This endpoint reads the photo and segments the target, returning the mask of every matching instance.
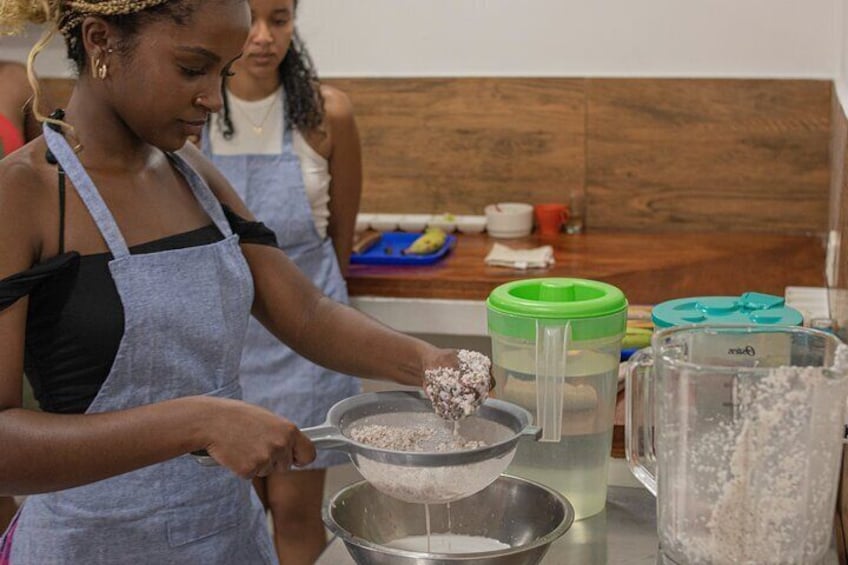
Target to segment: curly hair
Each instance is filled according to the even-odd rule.
[[[324,119],[324,99],[320,90],[320,83],[313,63],[306,47],[295,29],[289,49],[278,67],[278,74],[285,94],[286,122],[287,126],[293,126],[302,131],[318,130]],[[231,139],[235,131],[230,115],[230,108],[226,80],[222,87],[223,109],[218,115],[218,125],[225,139]],[[293,4],[297,9],[297,0]]]

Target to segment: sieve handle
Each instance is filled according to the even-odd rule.
[[[532,425],[527,425],[519,434],[520,437],[524,437],[538,441],[541,436],[543,432],[542,428]]]
[[[206,449],[191,452],[191,455],[199,465],[210,467],[215,466],[219,466],[216,460],[210,456]]]
[[[351,445],[350,441],[344,435],[340,433],[337,427],[329,424],[324,424],[317,426],[301,429],[301,432],[307,436],[314,444],[317,449],[334,449],[346,451],[350,449]]]
[[[348,451],[350,444],[349,440],[339,432],[335,426],[326,424],[302,429],[301,432],[309,438],[314,444],[317,449],[336,449]],[[219,464],[204,450],[191,452],[191,455],[198,464],[205,466],[216,466]]]

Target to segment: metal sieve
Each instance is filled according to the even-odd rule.
[[[529,412],[514,404],[492,399],[485,401],[476,414],[458,422],[458,433],[464,439],[485,442],[483,447],[458,451],[402,451],[379,448],[355,441],[349,435],[359,425],[383,425],[391,427],[446,428],[453,432],[454,423],[438,418],[424,392],[389,391],[362,394],[340,401],[331,408],[323,425],[301,430],[320,448],[346,451],[364,479],[383,493],[408,502],[425,503],[445,503],[457,500],[478,492],[493,482],[507,467],[515,454],[518,440],[523,437],[538,438],[542,430],[531,425],[532,418]]]
[[[485,442],[484,447],[455,451],[401,451],[376,447],[355,441],[349,433],[359,425],[383,425],[391,427],[448,427],[453,434],[453,422],[443,420],[437,416],[423,391],[387,391],[361,394],[337,402],[329,411],[324,424],[300,430],[320,449],[334,449],[346,452],[363,477],[376,488],[385,494],[408,502],[423,503],[447,503],[475,494],[496,480],[511,462],[516,450],[518,440],[524,437],[538,439],[542,430],[531,425],[532,417],[528,411],[514,404],[494,399],[487,399],[475,414],[458,422],[458,433],[464,439]],[[201,464],[216,464],[212,458],[200,452],[195,455]]]

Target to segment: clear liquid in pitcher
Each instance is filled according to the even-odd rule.
[[[565,495],[574,507],[576,520],[594,515],[604,508],[607,489],[609,460],[618,376],[618,359],[611,355],[594,351],[569,352],[563,399],[562,437],[559,442],[520,442],[514,459],[507,472],[542,483]],[[497,397],[528,409],[536,418],[535,358],[527,352],[518,350],[508,352],[492,368],[498,384]]]

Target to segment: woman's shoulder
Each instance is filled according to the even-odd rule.
[[[353,105],[349,96],[343,91],[335,87],[322,83],[320,87],[320,91],[324,101],[325,120],[332,122],[342,120],[349,120],[353,118]]]
[[[51,198],[50,190],[56,191],[55,168],[46,162],[46,147],[42,138],[38,138],[0,160],[0,227],[0,245],[10,257],[10,264],[2,263],[4,272],[11,268],[11,272],[27,267],[38,258],[43,241],[43,227],[49,223],[51,214],[48,207],[57,197]],[[52,168],[53,180],[52,184],[47,180]]]
[[[39,137],[0,160],[0,197],[3,203],[0,208],[5,213],[17,213],[7,210],[5,205],[21,205],[26,204],[26,208],[33,209],[34,200],[47,194],[46,178],[51,170],[56,171],[55,167],[48,163],[46,157],[47,148],[43,138]]]
[[[324,99],[324,118],[322,131],[327,133],[321,141],[321,154],[328,158],[340,147],[349,147],[353,144],[358,145],[358,136],[352,101],[346,93],[339,89],[332,86],[321,84],[321,93]]]

